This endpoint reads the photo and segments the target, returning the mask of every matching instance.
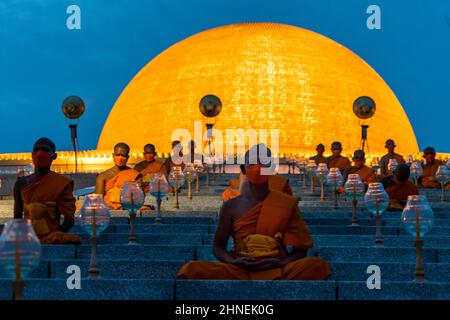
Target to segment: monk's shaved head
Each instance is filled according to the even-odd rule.
[[[154,145],[152,144],[146,144],[144,147],[144,153],[156,153],[156,149]]]
[[[354,152],[353,159],[354,160],[364,160],[365,158],[365,152],[362,150],[357,150]]]
[[[321,143],[317,145],[316,150],[319,151],[319,150],[324,151],[325,150],[325,146]]]
[[[402,163],[398,165],[395,171],[395,175],[397,180],[400,182],[404,182],[408,180],[410,176],[410,169],[408,165]]]
[[[331,146],[331,150],[342,150],[342,144],[338,141],[334,141],[336,142],[333,142]]]
[[[117,143],[114,147],[114,153],[117,153],[119,151],[123,151],[128,155],[130,151],[130,147],[125,143],[121,142],[119,143]]]
[[[33,146],[33,150],[37,149],[38,148],[42,150],[43,149],[49,149],[49,153],[55,153],[56,149],[56,146],[54,142],[48,138],[44,137],[42,137],[35,142]]]

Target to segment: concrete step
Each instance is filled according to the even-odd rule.
[[[178,300],[336,300],[336,281],[244,281],[222,280],[177,280],[175,299]]]
[[[26,281],[22,299],[25,300],[174,300],[174,280],[145,280],[141,279],[135,280],[106,280],[98,279],[94,280],[86,279],[82,279],[81,284],[81,289],[76,289],[70,290],[67,286],[67,280],[51,279],[32,279]],[[12,288],[11,281],[7,280],[0,280],[0,300],[10,300],[12,297]]]

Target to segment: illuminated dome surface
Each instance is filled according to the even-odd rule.
[[[361,131],[358,121],[352,110],[353,101],[360,96],[370,96],[376,101],[377,109],[375,116],[371,119],[369,131],[369,146],[372,154],[385,154],[384,141],[392,137],[398,146],[397,151],[404,154],[418,153],[418,145],[411,125],[402,107],[393,92],[381,77],[364,61],[351,51],[334,41],[317,33],[293,26],[268,23],[247,23],[220,27],[196,34],[170,47],[147,64],[132,80],[119,97],[106,122],[98,143],[98,150],[111,149],[119,140],[128,143],[135,152],[140,151],[146,143],[154,143],[159,152],[170,152],[171,135],[174,129],[185,128],[193,133],[194,120],[204,120],[198,106],[202,97],[208,94],[220,96],[223,107],[215,125],[216,129],[280,129],[280,154],[303,153],[313,153],[317,143],[324,143],[328,152],[332,140],[342,141],[345,154],[349,154],[360,147]]]

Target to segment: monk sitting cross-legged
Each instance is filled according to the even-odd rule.
[[[399,164],[395,170],[393,176],[384,177],[382,181],[386,191],[388,193],[390,201],[389,204],[389,211],[399,211],[403,210],[406,204],[407,200],[410,195],[418,195],[418,189],[416,185],[409,180],[410,173],[410,169],[408,165],[404,164]]]
[[[181,279],[209,279],[232,280],[324,280],[330,275],[330,268],[327,262],[317,257],[307,257],[307,249],[313,247],[313,242],[306,226],[300,215],[296,199],[281,192],[269,189],[267,172],[269,168],[258,159],[253,162],[250,154],[259,154],[258,148],[265,148],[270,159],[270,150],[261,144],[251,148],[246,154],[245,174],[247,178],[249,189],[237,197],[225,202],[221,208],[219,221],[214,241],[214,255],[222,262],[200,261],[192,261],[182,266],[176,278]],[[232,252],[227,251],[227,244],[230,236],[234,239],[234,248]]]
[[[316,155],[309,158],[309,160],[314,160],[317,165],[321,163],[327,163],[327,158],[323,155],[325,151],[325,148],[323,144],[321,143],[317,145],[316,149],[317,153]]]
[[[75,203],[75,199],[72,194],[74,185],[72,180],[65,177],[50,170],[52,162],[57,158],[56,148],[54,143],[47,138],[40,138],[33,146],[32,158],[35,169],[35,173],[28,176],[19,177],[14,187],[14,218],[19,219],[25,218],[31,220],[35,233],[40,239],[41,243],[47,244],[80,243],[80,237],[67,233],[74,224]],[[62,225],[60,222],[61,217],[63,217]]]
[[[157,173],[162,173],[168,180],[168,176],[164,162],[156,159],[156,155],[157,155],[155,147],[153,144],[148,144],[144,146],[144,150],[143,154],[145,159],[139,163],[135,165],[134,170],[138,171],[142,176],[142,185],[145,193],[149,192],[149,185],[151,181],[154,174]]]
[[[369,184],[377,181],[376,178],[375,171],[371,168],[365,165],[365,152],[362,150],[356,150],[353,156],[354,166],[347,169],[344,173],[345,182],[350,174],[358,174],[361,180],[367,188]]]
[[[113,158],[114,162],[114,167],[102,173],[97,177],[96,184],[96,193],[104,195],[104,199],[106,204],[109,208],[117,210],[121,208],[120,197],[121,192],[126,182],[137,180],[140,176],[139,172],[136,171],[127,166],[127,162],[129,158],[130,147],[124,143],[118,143],[114,148]]]
[[[426,163],[422,165],[423,169],[422,175],[419,179],[419,182],[422,187],[429,188],[439,188],[440,186],[439,180],[437,182],[436,175],[437,171],[440,165],[444,165],[442,161],[435,158],[436,156],[436,152],[434,146],[425,148],[423,157],[426,159]]]

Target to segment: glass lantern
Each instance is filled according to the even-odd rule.
[[[361,179],[359,175],[360,174],[349,174],[346,182],[344,186],[346,194],[347,197],[351,199],[352,203],[352,226],[357,226],[358,224],[357,209],[358,197],[364,194],[365,189],[364,184]]]
[[[441,187],[441,201],[444,202],[445,200],[445,186],[450,180],[450,172],[446,165],[440,165],[435,175],[436,176],[436,180],[440,183]]]
[[[387,168],[390,175],[393,175],[394,171],[397,169],[398,165],[398,163],[396,159],[389,159],[388,165]]]
[[[200,173],[203,172],[204,168],[202,163],[201,160],[194,160],[194,168],[196,172],[196,193],[200,192],[200,188],[199,179]]]
[[[81,208],[77,217],[77,223],[91,236],[91,255],[89,269],[89,277],[94,279],[98,278],[100,273],[97,255],[97,248],[99,241],[99,236],[107,227],[110,221],[110,213],[108,208],[104,201],[103,194],[90,194],[84,197],[82,208]]]
[[[381,228],[381,216],[388,207],[389,203],[389,197],[381,183],[370,183],[367,191],[364,197],[364,200],[367,208],[370,213],[375,216],[376,220],[376,244],[377,246],[381,245],[382,241]]]
[[[416,281],[423,281],[425,277],[425,272],[423,262],[422,248],[424,235],[430,231],[434,223],[434,214],[430,206],[426,197],[422,195],[413,195],[408,197],[407,203],[404,209],[401,217],[401,221],[406,231],[415,238],[416,254],[416,262],[415,277]]]
[[[24,285],[24,279],[39,265],[41,258],[41,244],[33,229],[31,221],[22,219],[12,219],[5,223],[4,229],[0,238],[0,265],[9,278],[13,279],[13,291],[15,300],[21,300],[22,293]]]
[[[192,200],[192,193],[191,188],[192,178],[194,178],[195,177],[197,173],[196,171],[193,163],[187,163],[183,171],[184,174],[187,179],[188,185],[188,199],[191,200]]]
[[[175,194],[175,199],[174,208],[179,208],[178,193],[179,188],[184,185],[185,181],[185,177],[182,171],[181,167],[174,167],[171,171],[169,175],[169,184],[173,187]]]
[[[145,199],[144,193],[136,181],[129,181],[125,183],[121,193],[120,198],[122,209],[127,210],[129,214],[130,218],[130,227],[129,244],[136,244],[136,237],[135,226],[136,212],[143,206]]]
[[[423,173],[423,169],[420,161],[415,161],[411,164],[410,171],[410,175],[411,177],[414,181],[416,185],[418,184],[418,180],[420,176],[421,177]]]
[[[307,166],[307,172],[309,173],[310,177],[311,188],[310,190],[313,194],[314,190],[314,175],[317,168],[317,164],[316,164],[315,160],[309,160]]]
[[[333,187],[334,207],[334,209],[338,209],[337,194],[338,196],[338,189],[342,186],[343,182],[343,177],[339,169],[337,168],[330,168],[330,170],[327,176],[327,183],[328,185]]]
[[[320,163],[317,168],[315,172],[316,177],[318,178],[321,184],[321,198],[320,196],[321,201],[324,201],[324,192],[325,180],[329,172],[327,165],[328,164],[322,163]]]
[[[155,223],[160,223],[162,222],[161,213],[161,204],[162,200],[167,194],[169,190],[169,185],[164,174],[160,173],[157,173],[153,175],[153,176],[149,186],[150,194],[156,199],[157,203],[157,211],[155,221]]]

